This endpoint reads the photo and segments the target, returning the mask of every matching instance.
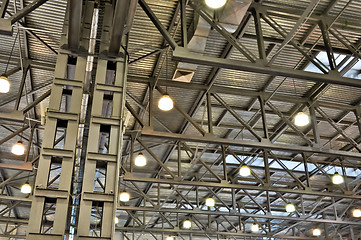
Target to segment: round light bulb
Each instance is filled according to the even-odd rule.
[[[18,141],[17,143],[12,146],[12,148],[11,152],[14,154],[19,156],[24,154],[25,152],[25,148],[22,142],[23,141]]]
[[[360,218],[361,216],[361,209],[354,209],[352,212],[353,217],[358,218]]]
[[[216,9],[222,7],[226,4],[227,0],[205,0],[206,5],[211,8]]]
[[[116,224],[120,223],[119,222],[119,218],[117,217],[115,217],[114,222]]]
[[[254,233],[259,232],[259,228],[258,224],[253,224],[251,227],[251,231],[254,232]]]
[[[167,235],[166,240],[174,240],[174,237],[172,236],[168,236]]]
[[[192,226],[192,222],[189,220],[185,220],[183,223],[183,228],[188,229],[190,229]]]
[[[296,211],[296,209],[295,205],[291,204],[287,204],[286,207],[286,211],[289,213],[291,213]]]
[[[163,111],[171,111],[169,110],[173,109],[174,105],[173,101],[168,94],[164,94],[159,101],[158,104],[159,109],[161,109]]]
[[[247,177],[251,175],[251,169],[246,165],[244,165],[240,168],[239,173],[242,177]]]
[[[299,114],[298,112],[294,118],[294,122],[296,126],[302,127],[308,125],[310,122],[310,118],[308,114],[307,116],[307,114],[303,112],[299,112]]]
[[[30,184],[27,182],[21,186],[21,192],[25,194],[30,194],[32,192],[32,188]]]
[[[10,84],[7,77],[5,76],[0,76],[0,93],[8,93],[10,89]]]
[[[128,202],[130,199],[130,194],[128,192],[124,191],[125,192],[121,192],[119,196],[119,200],[123,202]]]
[[[147,164],[147,160],[145,156],[141,153],[139,153],[135,159],[134,164],[139,167],[143,167]]]
[[[321,234],[321,230],[318,228],[316,228],[312,230],[312,235],[315,236],[320,236]]]
[[[215,200],[212,198],[207,198],[205,202],[205,205],[209,207],[214,207],[215,205]]]
[[[342,176],[336,172],[333,176],[332,179],[332,183],[336,185],[342,184],[344,181],[344,180],[343,176]]]

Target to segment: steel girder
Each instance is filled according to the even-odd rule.
[[[305,79],[313,81],[319,81],[323,83],[334,83],[343,84],[351,86],[360,86],[355,80],[342,78],[338,73],[332,72],[325,76],[320,74],[318,75],[313,75],[303,74],[303,72],[296,70],[295,71],[291,70],[288,73],[288,70],[284,71],[284,69],[276,68],[273,70],[276,72],[272,72],[271,68],[263,69],[265,65],[260,64],[258,63],[254,64],[252,63],[247,65],[245,62],[241,62],[242,67],[246,66],[247,70],[238,66],[232,62],[232,64],[226,66],[233,69],[244,70],[253,72],[257,72],[269,74],[273,75],[273,74],[277,75],[280,71],[282,76],[294,77],[302,79]],[[148,16],[152,19],[156,26],[164,36],[166,40],[170,43],[170,46],[175,46],[169,36],[166,32],[149,8],[143,7],[143,9],[147,12]],[[201,137],[203,140],[213,138],[208,135],[203,137],[197,136],[191,136],[199,139],[190,140],[190,136],[186,136],[180,140],[188,141],[201,142],[209,144],[222,144],[222,142],[204,141],[199,141]],[[162,132],[162,133],[152,135],[147,137],[154,137],[159,138],[163,133],[163,138],[166,139],[168,136],[168,141],[170,139],[174,141],[179,140],[178,136],[185,136],[183,135],[175,135],[171,134],[165,137],[166,133]],[[219,63],[230,63],[230,61],[221,60],[214,58],[214,62],[204,62],[204,65],[219,66]],[[190,62],[194,60],[198,62],[191,62],[193,63],[200,63],[199,59],[197,55],[193,55],[189,54],[192,55],[186,61]],[[176,60],[181,60],[181,58],[176,58],[179,56],[176,50],[181,48],[176,46],[175,51],[175,56],[174,54]],[[187,58],[188,52],[181,55],[182,60]],[[259,148],[266,147],[261,142]],[[163,183],[166,184],[166,181],[171,181],[165,178]],[[146,130],[142,131],[148,133],[154,132]],[[177,182],[173,185],[177,186],[181,182]],[[129,177],[128,180],[133,179],[133,177]],[[257,146],[251,146],[256,149],[257,149]],[[332,80],[327,80],[329,76]],[[148,182],[153,182],[150,178]],[[138,231],[133,229],[128,231]],[[175,138],[169,138],[171,135]],[[184,113],[183,115],[189,120],[188,117],[187,118]],[[223,144],[228,141],[228,138]],[[142,178],[141,177],[136,179],[138,180]],[[194,122],[191,124],[195,126]],[[320,172],[322,168],[319,168]],[[125,231],[128,229],[122,229]],[[325,152],[321,150],[320,152]],[[150,229],[146,231],[151,231]],[[203,135],[202,131],[200,131]],[[236,92],[237,90],[233,91]],[[159,83],[159,81],[156,82]],[[211,130],[208,131],[211,132]],[[355,154],[358,155],[358,153]]]

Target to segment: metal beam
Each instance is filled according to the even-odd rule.
[[[357,194],[346,194],[334,192],[323,191],[319,191],[296,189],[292,189],[281,187],[275,187],[268,185],[257,186],[242,184],[236,183],[238,184],[232,184],[224,182],[214,182],[196,181],[192,181],[182,180],[182,181],[170,179],[158,178],[151,178],[141,177],[127,173],[123,176],[125,181],[132,181],[149,183],[170,184],[168,185],[182,186],[180,185],[189,186],[211,188],[220,188],[233,189],[244,190],[265,191],[277,193],[300,194],[313,196],[332,197],[340,198],[345,199],[356,199],[361,200],[361,195]]]
[[[139,0],[138,2],[143,9],[144,11],[156,27],[166,40],[172,49],[174,49],[178,46],[176,42],[167,30],[162,24],[151,9],[145,1],[146,0]]]
[[[350,78],[342,77],[338,74],[331,72],[328,74],[322,74],[309,72],[298,70],[277,66],[268,67],[259,63],[251,63],[243,61],[235,60],[224,59],[206,56],[203,56],[198,54],[192,53],[181,47],[177,47],[173,53],[173,60],[178,61],[202,65],[218,67],[235,70],[252,72],[256,73],[267,74],[275,76],[281,76],[294,78],[321,83],[336,84],[349,86],[356,87],[361,87],[361,82],[355,79]]]
[[[318,223],[342,224],[361,226],[361,222],[353,221],[340,221],[332,219],[307,218],[307,216],[297,217],[293,217],[268,214],[256,214],[248,213],[233,211],[218,211],[220,210],[209,211],[197,209],[187,209],[167,208],[163,208],[145,207],[123,206],[118,206],[117,210],[131,211],[150,212],[169,213],[167,212],[182,214],[189,214],[193,215],[198,214],[206,215],[225,216],[234,216],[254,218],[265,219],[274,219],[292,221],[298,222],[299,221]]]
[[[353,158],[356,160],[361,161],[361,153],[344,151],[328,149],[324,149],[312,147],[308,147],[296,145],[288,144],[274,144],[269,141],[264,141],[260,142],[252,141],[239,140],[219,138],[214,137],[210,136],[200,136],[181,134],[162,132],[153,131],[148,129],[143,129],[141,133],[143,137],[153,137],[159,139],[175,140],[176,141],[195,142],[213,144],[231,146],[249,147],[257,149],[264,149],[289,152],[300,153],[304,152],[307,153],[314,153],[327,156],[333,156],[338,157],[340,156]]]
[[[82,9],[83,1],[75,0],[70,0],[69,3],[69,18],[68,39],[68,44],[70,49],[77,49],[79,48],[80,40],[81,24],[82,14]]]
[[[11,22],[11,24],[13,24],[18,21],[37,8],[48,1],[49,0],[34,0],[33,2],[25,7],[9,18],[9,19]]]
[[[113,20],[110,39],[109,52],[108,50],[109,55],[113,56],[117,56],[119,53],[120,48],[124,31],[126,21],[128,14],[130,4],[130,0],[124,0],[120,1],[118,0],[116,3]]]

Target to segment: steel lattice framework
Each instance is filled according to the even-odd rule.
[[[162,1],[130,0],[116,1],[68,0],[57,51],[29,28],[27,32],[58,58],[56,63],[20,56],[21,63],[4,74],[8,77],[21,71],[19,85],[15,98],[1,99],[3,106],[15,102],[13,111],[0,111],[0,118],[7,123],[2,126],[12,132],[1,137],[0,144],[5,144],[20,135],[28,143],[25,161],[20,165],[6,162],[0,163],[1,193],[0,225],[3,236],[10,239],[164,239],[168,236],[179,239],[316,239],[311,230],[319,227],[323,239],[357,239],[361,237],[361,221],[352,216],[352,210],[361,207],[360,173],[361,149],[361,111],[360,80],[349,75],[350,70],[357,71],[361,44],[360,25],[356,19],[344,19],[343,14],[356,3],[349,1],[303,1],[305,7],[292,9],[281,5],[276,7],[273,1],[250,1],[244,16],[231,33],[222,21],[222,11],[210,11],[201,0]],[[4,0],[1,5],[0,34],[13,35],[13,25],[27,27],[23,18],[42,5],[47,6],[47,1],[35,0],[13,13],[9,6],[10,0]],[[190,45],[198,20],[210,29],[204,52],[196,51]],[[27,90],[26,84],[34,70],[55,72],[51,82]],[[188,83],[170,79],[178,65],[195,67],[193,79]],[[24,179],[34,179],[34,191],[27,197],[13,194],[13,189]],[[359,96],[349,102],[326,100],[330,89],[346,90],[337,94]],[[157,100],[167,93],[174,101],[174,109],[168,112],[157,110]],[[296,126],[292,119],[301,111],[310,115],[310,125],[303,127]],[[50,96],[46,116],[38,116],[36,110]],[[135,158],[140,153],[147,157],[147,167],[135,166]],[[340,173],[346,181],[338,185],[331,183],[334,172]],[[24,105],[22,99],[41,90],[50,84],[51,88],[34,97]],[[139,50],[139,44],[147,41],[157,43],[156,50],[150,42],[150,51]],[[239,171],[244,164],[251,168],[251,176],[240,176]],[[119,202],[119,194],[124,191],[130,193],[130,201]],[[284,206],[291,203],[296,206],[296,211],[287,213]],[[18,211],[31,208],[31,213],[21,218]],[[206,198],[214,198],[215,207],[206,206]],[[259,232],[250,232],[253,224],[259,225]],[[185,220],[193,222],[190,228],[182,227]],[[25,160],[4,154],[4,159]],[[6,64],[7,58],[0,55],[0,63]],[[9,121],[13,121],[19,127],[13,128]],[[41,128],[40,118],[47,123]],[[325,61],[320,60],[320,53],[324,54]],[[147,33],[150,39],[140,39]]]

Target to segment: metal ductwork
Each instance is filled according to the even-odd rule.
[[[216,12],[209,10],[209,15],[216,15],[218,19],[217,20],[229,33],[234,33],[246,14],[247,11],[252,1],[253,0],[229,0],[223,9],[219,10]],[[188,31],[188,36],[191,36],[188,43],[188,47],[189,51],[201,54],[203,54],[205,50],[208,37],[211,30],[211,26],[202,18],[195,12],[193,23]],[[187,82],[191,82],[198,65],[180,62],[177,66],[172,79],[176,81]]]

